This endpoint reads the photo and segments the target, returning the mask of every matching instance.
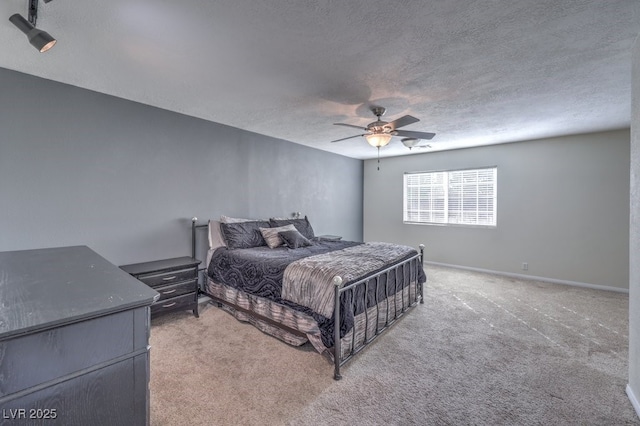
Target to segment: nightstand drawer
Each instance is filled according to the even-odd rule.
[[[158,273],[140,275],[136,277],[146,284],[152,287],[161,286],[178,283],[183,281],[195,279],[197,276],[197,268],[189,268],[187,269]]]
[[[180,296],[189,293],[193,293],[197,291],[197,283],[195,279],[194,280],[167,286],[153,288],[159,293],[160,293],[160,297],[157,303],[169,298]]]
[[[166,311],[170,311],[177,310],[184,307],[186,309],[192,306],[196,300],[196,295],[197,294],[193,293],[188,294],[163,300],[155,303],[151,307],[151,315],[157,314]]]

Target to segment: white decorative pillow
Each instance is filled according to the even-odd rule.
[[[250,222],[257,221],[256,219],[252,219],[236,218],[223,215],[221,215],[220,220],[221,223],[235,223]]]
[[[285,226],[273,228],[259,228],[261,233],[269,248],[275,248],[284,244],[284,242],[278,234],[285,231],[296,230],[295,226],[291,224]]]
[[[220,226],[220,222],[215,220],[209,220],[208,225],[208,230],[209,248],[213,250],[219,247],[226,246],[225,242],[221,234]]]

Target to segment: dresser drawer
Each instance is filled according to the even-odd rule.
[[[188,294],[163,300],[156,303],[151,306],[151,315],[159,314],[164,311],[170,311],[177,310],[182,308],[187,309],[191,307],[198,302],[195,301],[197,296],[195,292]]]
[[[183,295],[189,293],[193,293],[197,291],[197,282],[194,278],[194,280],[171,285],[167,286],[157,287],[153,288],[160,294],[159,300],[155,303],[161,303],[163,300]]]
[[[39,332],[16,337],[12,339],[0,341],[0,400],[13,394],[39,388],[57,381],[74,379],[78,372],[99,369],[117,359],[124,359],[146,350],[148,342],[147,337],[148,308],[144,307],[90,319]],[[92,400],[103,397],[91,394],[87,396]],[[101,389],[102,384],[96,384],[96,393]],[[70,413],[58,413],[65,416]],[[3,423],[0,416],[0,425]]]
[[[145,274],[136,276],[139,280],[152,287],[163,286],[174,284],[184,281],[196,279],[197,275],[197,268],[189,268],[180,270],[149,274]]]

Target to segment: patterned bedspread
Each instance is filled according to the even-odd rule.
[[[234,287],[251,294],[277,301],[281,300],[282,283],[284,271],[289,264],[299,259],[311,256],[343,249],[361,244],[356,242],[340,241],[317,241],[311,246],[293,250],[283,246],[272,249],[266,246],[244,249],[238,249],[230,250],[225,247],[218,248],[213,254],[208,269],[208,275],[216,282]]]

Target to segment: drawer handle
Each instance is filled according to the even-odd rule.
[[[175,274],[174,276],[162,278],[163,282],[164,281],[172,280],[176,278]]]
[[[177,291],[177,289],[171,289],[173,290],[163,291],[162,294],[169,294],[173,293]]]
[[[175,305],[176,305],[177,302],[173,302],[173,303],[162,305],[163,308],[166,308],[171,307]]]

